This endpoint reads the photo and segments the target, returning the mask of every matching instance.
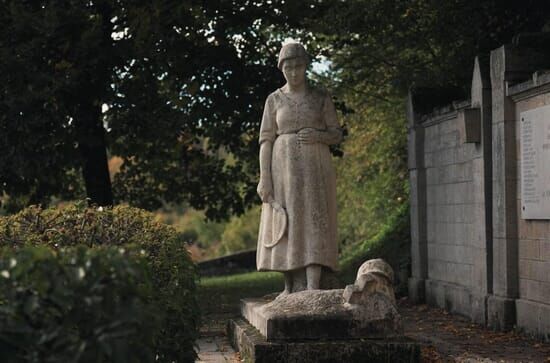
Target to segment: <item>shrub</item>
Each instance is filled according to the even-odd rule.
[[[343,253],[340,258],[340,278],[347,283],[352,283],[355,279],[357,271],[361,264],[367,260],[375,258],[383,258],[393,267],[395,274],[397,287],[396,294],[406,294],[407,284],[407,278],[410,274],[410,229],[409,208],[409,204],[403,204],[392,214],[388,216],[387,221],[371,239],[360,241],[354,244]]]
[[[199,311],[196,299],[196,270],[185,247],[185,243],[174,229],[156,220],[152,214],[139,209],[125,206],[117,206],[113,208],[87,208],[85,203],[77,203],[56,209],[43,209],[36,206],[30,207],[15,215],[0,218],[0,245],[15,248],[26,245],[46,245],[55,249],[82,244],[90,247],[135,245],[146,251],[148,263],[151,269],[155,302],[163,313],[164,319],[161,323],[162,328],[161,333],[156,342],[156,351],[159,361],[172,361],[181,362],[194,361],[196,356],[193,344],[198,335]]]
[[[153,293],[149,269],[143,257],[129,249],[110,248],[92,249],[83,246],[55,251],[43,247],[24,247],[18,251],[4,250],[0,259],[0,355],[5,362],[154,362],[154,339],[159,331],[159,317],[151,299]]]

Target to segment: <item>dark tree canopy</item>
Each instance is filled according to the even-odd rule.
[[[440,85],[468,86],[473,57],[508,41],[518,32],[540,30],[548,17],[550,5],[545,1],[449,0],[309,0],[305,1],[261,0],[254,1],[94,0],[85,2],[73,0],[0,0],[0,73],[4,77],[0,87],[0,191],[14,199],[21,198],[20,205],[49,201],[49,197],[72,198],[86,196],[99,205],[123,202],[153,210],[166,202],[188,202],[196,208],[205,209],[209,217],[219,218],[243,211],[254,199],[257,174],[257,132],[265,96],[283,81],[276,67],[276,56],[282,40],[288,35],[300,38],[314,55],[326,55],[331,63],[330,78],[336,80],[331,86],[335,94],[354,108],[365,101],[403,93],[409,86]],[[120,156],[124,162],[111,187],[107,166],[107,156]]]
[[[513,36],[522,32],[540,32],[550,17],[550,2],[539,0],[514,1],[508,0],[453,0],[447,1],[427,0],[351,0],[323,2],[322,16],[305,20],[307,28],[317,36],[317,41],[325,45],[333,65],[333,72],[338,75],[339,85],[348,86],[340,92],[356,93],[365,101],[369,99],[376,100],[397,93],[403,94],[410,87],[424,87],[453,86],[467,90],[470,85],[474,57],[478,55],[488,55],[489,51],[511,41]]]
[[[115,202],[124,201],[147,208],[156,208],[164,202],[190,201],[193,206],[206,209],[209,217],[220,217],[243,211],[246,204],[252,202],[256,164],[251,156],[257,152],[256,133],[266,93],[282,80],[275,66],[278,40],[269,29],[283,32],[299,24],[286,14],[299,13],[306,3],[219,1],[125,1],[121,0],[73,1],[6,1],[0,2],[0,71],[6,78],[1,87],[0,114],[0,181],[3,191],[11,196],[27,196],[26,203],[46,202],[51,195],[69,198],[82,194],[79,182],[82,174],[88,197],[98,204],[112,204],[105,152],[123,157],[124,162],[114,181]]]

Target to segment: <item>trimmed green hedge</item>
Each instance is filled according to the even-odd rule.
[[[185,243],[174,229],[156,220],[153,214],[139,209],[125,206],[117,206],[113,208],[87,208],[85,203],[77,203],[61,208],[42,209],[35,206],[27,208],[16,215],[0,218],[0,245],[17,249],[26,245],[45,245],[55,249],[71,246],[84,245],[89,247],[134,245],[146,252],[146,259],[151,270],[154,303],[162,312],[161,331],[155,342],[155,353],[159,362],[192,362],[196,357],[194,342],[198,336],[199,310],[196,295],[197,271],[185,247]]]
[[[40,246],[4,251],[0,260],[0,354],[3,362],[154,362],[154,340],[160,329],[160,318],[152,300],[153,292],[150,273],[144,257],[130,249],[111,248],[91,249],[83,246],[55,251],[46,247]]]

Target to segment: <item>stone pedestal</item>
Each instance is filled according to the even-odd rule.
[[[344,304],[343,289],[333,290],[306,290],[275,299],[271,296],[257,299],[243,299],[241,306],[242,316],[247,320],[269,340],[303,340],[371,338],[376,339],[402,337],[401,319],[395,307],[390,300],[381,295],[374,295],[364,304]]]
[[[420,362],[420,350],[418,346],[405,338],[402,333],[401,319],[392,301],[382,294],[374,294],[360,305],[345,303],[344,290],[337,290],[312,290],[299,292],[275,299],[271,296],[257,299],[246,299],[242,301],[241,310],[244,319],[231,320],[228,326],[228,334],[233,345],[247,362],[379,362]]]
[[[228,321],[228,336],[233,347],[239,351],[244,362],[267,363],[333,363],[340,362],[353,363],[376,362],[409,363],[420,362],[420,347],[415,343],[405,338],[387,339],[383,340],[369,339],[326,340],[300,341],[269,341],[255,328],[242,318]]]

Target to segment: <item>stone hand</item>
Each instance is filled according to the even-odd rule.
[[[273,197],[273,188],[271,178],[264,177],[260,177],[260,179],[259,183],[257,187],[257,192],[261,199],[263,203],[268,203]]]
[[[321,142],[323,132],[312,128],[307,128],[300,130],[297,135],[298,135],[298,141],[302,144],[312,144]]]

